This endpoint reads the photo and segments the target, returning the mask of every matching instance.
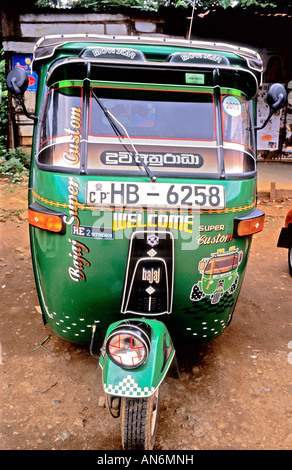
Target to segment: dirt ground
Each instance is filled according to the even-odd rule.
[[[288,272],[287,249],[277,248],[277,240],[288,209],[292,207],[292,201],[260,201],[259,208],[266,212],[266,221],[264,231],[255,236],[245,278],[232,323],[223,335],[214,341],[180,353],[181,372],[179,380],[167,377],[161,387],[159,422],[155,449],[162,451],[169,450],[292,450],[292,327],[292,279]],[[1,385],[0,450],[121,450],[120,420],[112,418],[105,406],[99,365],[87,350],[61,340],[44,325],[39,310],[30,257],[26,205],[26,184],[10,185],[1,180],[0,201],[0,295],[0,363]]]

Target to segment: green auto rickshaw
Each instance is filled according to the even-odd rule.
[[[85,34],[72,36],[58,35],[41,38],[34,48],[33,69],[38,75],[35,116],[27,114],[23,97],[27,84],[27,74],[21,69],[12,70],[7,77],[8,88],[24,106],[24,112],[35,121],[29,187],[29,216],[31,251],[37,289],[44,320],[57,335],[71,343],[88,343],[93,355],[98,349],[104,389],[111,413],[120,415],[123,449],[152,449],[154,445],[160,385],[175,360],[175,345],[214,339],[223,333],[230,323],[243,279],[253,234],[263,230],[264,213],[256,208],[256,96],[262,77],[262,61],[257,52],[244,48],[222,44],[163,38],[98,36]],[[270,118],[285,102],[285,89],[276,83],[269,92]]]

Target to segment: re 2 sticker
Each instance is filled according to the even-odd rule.
[[[82,237],[88,238],[103,239],[113,239],[113,230],[110,228],[99,227],[83,226],[78,226],[78,228],[76,225],[72,226],[72,235]]]

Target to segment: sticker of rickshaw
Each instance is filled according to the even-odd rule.
[[[210,257],[201,259],[199,263],[198,269],[202,276],[200,281],[192,287],[190,298],[193,301],[199,301],[208,295],[212,304],[217,304],[225,292],[232,294],[237,288],[239,277],[238,272],[238,268],[242,260],[243,253],[233,246],[226,252],[224,248],[218,249],[216,253],[212,253]]]

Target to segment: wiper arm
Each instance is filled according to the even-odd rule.
[[[152,182],[156,182],[156,177],[140,155],[139,154],[134,145],[124,125],[105,107],[95,93],[91,87],[90,90],[93,96],[103,111],[108,120],[110,124],[117,136],[122,137],[127,137],[130,144],[135,154],[139,161],[143,166],[150,179]],[[126,135],[122,134],[118,126],[121,127],[125,134]],[[118,125],[117,127],[116,122]]]

